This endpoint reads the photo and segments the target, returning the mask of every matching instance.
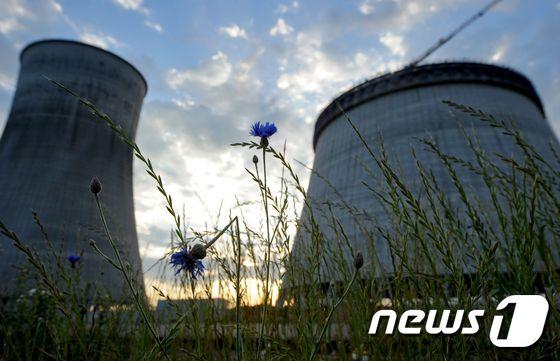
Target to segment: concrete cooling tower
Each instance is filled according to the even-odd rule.
[[[411,148],[415,147],[419,161],[436,175],[444,192],[457,204],[459,195],[448,176],[448,172],[434,154],[424,150],[416,138],[432,138],[445,153],[469,160],[475,159],[461,128],[475,132],[479,146],[488,154],[520,155],[520,149],[499,130],[469,116],[454,111],[455,117],[450,114],[450,108],[441,101],[450,100],[484,110],[499,119],[513,121],[524,136],[546,158],[552,159],[549,143],[559,145],[545,117],[543,106],[531,82],[522,75],[509,69],[492,65],[460,62],[434,64],[408,68],[367,81],[347,91],[326,107],[317,119],[313,140],[315,158],[307,194],[312,203],[316,220],[325,237],[324,243],[336,247],[336,243],[346,243],[345,236],[354,249],[358,249],[367,255],[370,265],[366,272],[375,272],[374,277],[392,272],[391,256],[386,241],[379,237],[372,239],[365,234],[354,217],[345,208],[346,204],[359,211],[365,211],[380,224],[388,226],[390,221],[386,210],[362,181],[374,186],[373,178],[380,175],[380,171],[355,133],[335,104],[340,103],[368,143],[378,153],[381,136],[393,167],[398,169],[402,178],[416,190],[419,179]],[[457,167],[461,181],[482,202],[490,200],[482,179],[464,168]],[[309,237],[298,233],[291,255],[305,264],[305,255],[310,253]],[[327,258],[322,268],[322,280],[334,280],[336,276],[324,276],[335,269]],[[303,224],[309,223],[309,212],[304,209],[301,219]],[[345,234],[331,222],[335,218],[339,220]],[[349,251],[343,251],[347,263],[351,262]],[[348,250],[344,244],[341,249]]]
[[[43,75],[58,81],[95,104],[123,127],[130,137],[134,139],[144,96],[147,91],[147,83],[139,71],[121,57],[96,47],[73,41],[59,40],[46,40],[33,43],[22,50],[20,57],[21,66],[12,106],[0,143],[0,219],[28,245],[36,249],[41,256],[48,257],[43,237],[32,219],[31,209],[36,211],[58,253],[66,260],[67,254],[84,252],[79,263],[84,281],[96,283],[96,292],[107,292],[118,298],[124,289],[122,276],[90,248],[89,240],[93,239],[106,254],[113,254],[104,235],[95,203],[89,188],[92,177],[97,176],[104,186],[101,196],[110,228],[122,251],[135,270],[141,270],[134,214],[132,179],[132,151],[108,127],[75,99],[46,80]],[[20,269],[29,265],[7,238],[0,237],[0,267],[1,293],[23,292],[17,279]]]

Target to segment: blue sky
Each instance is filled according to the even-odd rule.
[[[349,87],[376,74],[397,69],[411,60],[485,4],[487,0],[457,0],[259,1],[39,0],[0,0],[0,130],[7,117],[17,75],[19,50],[29,42],[45,38],[65,38],[85,41],[117,53],[135,65],[147,78],[149,91],[144,103],[137,140],[161,172],[177,202],[185,202],[188,219],[194,227],[212,226],[221,203],[225,209],[234,205],[236,195],[240,201],[255,199],[255,188],[245,175],[244,167],[250,165],[252,154],[229,147],[228,143],[246,139],[250,123],[255,120],[276,121],[280,130],[274,141],[279,148],[286,139],[288,157],[311,165],[313,158],[311,141],[314,120],[322,108],[335,96]],[[549,120],[558,134],[560,126],[560,2],[556,0],[504,0],[499,6],[436,53],[429,60],[469,59],[506,65],[522,72],[532,80],[543,99]],[[141,250],[146,268],[160,255],[164,254],[171,223],[165,213],[158,193],[137,163],[135,169],[135,201]],[[307,171],[300,169],[305,184]]]

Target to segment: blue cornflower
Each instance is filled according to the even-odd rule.
[[[170,262],[173,267],[176,267],[176,274],[178,274],[182,271],[186,271],[190,273],[193,279],[195,279],[199,276],[203,274],[205,268],[201,260],[197,257],[201,256],[197,254],[193,254],[192,249],[184,248],[172,254],[170,258]]]
[[[76,264],[81,258],[81,256],[74,254],[70,254],[67,258],[67,260],[71,263],[71,267],[74,268],[75,268]]]
[[[267,122],[263,124],[260,122],[256,122],[251,126],[250,135],[257,137],[263,138],[267,138],[271,136],[277,132],[277,128],[275,124]]]

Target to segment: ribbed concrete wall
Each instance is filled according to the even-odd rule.
[[[543,156],[553,159],[548,142],[559,145],[545,117],[541,102],[530,82],[520,74],[501,67],[470,63],[448,63],[429,65],[405,70],[369,81],[341,95],[338,99],[371,147],[378,153],[381,136],[392,164],[407,183],[417,190],[419,178],[411,149],[415,148],[420,162],[434,173],[445,193],[459,206],[458,195],[439,159],[431,153],[424,151],[416,138],[433,138],[445,153],[474,161],[474,156],[461,130],[461,126],[475,133],[480,146],[489,154],[497,153],[521,157],[520,150],[497,129],[465,115],[457,114],[457,118],[451,117],[449,108],[441,100],[450,100],[481,109],[494,115],[499,119],[514,121],[525,137]],[[333,250],[340,244],[344,254],[347,249],[342,232],[333,230],[332,216],[339,219],[352,247],[365,253],[371,267],[365,272],[372,272],[375,267],[376,276],[393,270],[387,242],[379,237],[372,241],[357,225],[356,218],[343,209],[343,201],[358,211],[366,211],[369,216],[362,219],[364,225],[374,228],[365,218],[374,218],[382,225],[390,227],[387,211],[361,181],[375,187],[375,177],[381,178],[379,170],[350,126],[333,102],[320,115],[316,124],[314,139],[315,150],[314,169],[308,188],[308,195],[313,204],[315,216],[325,237],[325,243]],[[472,191],[473,201],[476,196],[483,202],[489,201],[482,179],[466,169],[458,167],[459,176],[465,186]],[[292,254],[301,260],[310,252],[309,237],[299,232]],[[328,263],[337,261],[325,259],[322,268],[324,275],[334,271],[337,267]],[[301,222],[309,223],[309,213],[304,209]],[[347,262],[351,262],[350,255],[345,253]],[[322,278],[332,280],[336,275]],[[325,203],[332,203],[329,210]]]
[[[123,289],[122,276],[91,250],[88,239],[93,239],[108,254],[112,254],[102,231],[97,210],[89,186],[92,176],[98,176],[103,185],[102,200],[112,232],[135,269],[141,270],[134,215],[132,179],[132,152],[115,134],[75,99],[57,88],[41,75],[57,80],[91,101],[120,124],[129,135],[134,138],[147,85],[142,75],[129,63],[117,56],[101,49],[77,42],[52,40],[33,43],[22,51],[20,72],[10,114],[0,142],[0,219],[20,236],[23,241],[37,249],[41,255],[45,255],[45,244],[31,216],[31,208],[37,212],[58,252],[65,258],[68,253],[85,252],[81,262],[84,282],[96,282],[99,292],[106,290],[118,297]],[[18,270],[25,262],[21,255],[5,238],[0,238],[0,289],[3,293],[18,290],[18,285],[15,281]]]

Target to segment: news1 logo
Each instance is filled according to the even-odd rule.
[[[529,347],[541,338],[549,308],[549,305],[545,297],[538,295],[511,295],[502,300],[496,307],[496,311],[502,311],[509,307],[515,307],[506,338],[499,337],[504,317],[503,315],[495,315],[492,321],[489,337],[492,343],[498,347]],[[467,315],[467,325],[463,327],[464,310],[456,310],[454,320],[450,323],[451,310],[428,310],[427,319],[425,310],[412,309],[404,312],[398,320],[397,328],[399,333],[407,335],[421,334],[423,325],[428,334],[439,334],[452,335],[460,331],[464,335],[476,334],[479,330],[478,318],[484,316],[485,310],[479,309],[471,310]],[[387,326],[384,334],[393,334],[397,320],[397,315],[394,310],[384,309],[378,311],[373,315],[368,334],[377,334],[379,323],[383,317],[387,317]],[[441,312],[440,323],[436,325],[437,312]]]

